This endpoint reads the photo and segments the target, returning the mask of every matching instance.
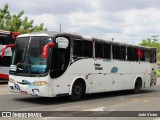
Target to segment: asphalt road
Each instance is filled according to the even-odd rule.
[[[72,117],[66,117],[67,115],[76,116],[82,116],[86,118],[87,119],[93,119],[91,120],[100,119],[118,120],[121,119],[126,120],[131,119],[135,120],[135,117],[116,117],[114,114],[111,114],[112,117],[102,117],[109,113],[113,113],[117,111],[127,111],[125,112],[121,113],[125,116],[127,116],[127,114],[131,114],[132,115],[132,111],[155,111],[160,111],[160,84],[157,85],[153,87],[149,88],[142,89],[141,93],[139,94],[133,94],[129,91],[110,92],[104,93],[87,95],[85,98],[79,101],[74,102],[70,101],[67,97],[57,98],[51,98],[37,97],[26,95],[17,94],[9,93],[7,86],[7,85],[4,84],[0,85],[0,111],[53,111],[67,111],[65,112],[58,112],[58,118],[52,117],[42,118],[45,119],[67,119],[71,120],[76,118]],[[160,120],[160,117],[140,117],[137,116],[136,119],[145,120]],[[83,117],[78,117],[75,119],[80,119]],[[160,116],[160,112],[158,112],[158,115]],[[126,112],[130,110],[131,112]],[[101,116],[100,118],[96,116]],[[141,113],[143,112],[138,113],[137,115]],[[69,111],[71,112],[66,112]]]

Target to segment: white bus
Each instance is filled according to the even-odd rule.
[[[71,100],[79,100],[85,94],[96,93],[110,91],[127,90],[131,90],[135,93],[139,93],[141,88],[152,87],[150,86],[156,85],[156,48],[151,48],[132,45],[125,44],[104,40],[78,35],[66,33],[45,32],[41,33],[26,34],[18,36],[15,44],[15,49],[12,60],[12,65],[10,66],[9,87],[11,92],[16,92],[23,94],[27,94],[37,96],[51,97],[70,96]],[[2,50],[4,51],[8,46],[7,46]],[[9,45],[13,47],[14,45]]]
[[[0,56],[0,82],[8,82],[9,76],[9,67],[11,63],[12,51],[12,49],[10,48],[6,50],[5,53],[4,58],[1,58]],[[2,48],[6,45],[10,44],[14,44],[15,42],[16,37],[20,34],[18,32],[14,32],[8,31],[0,30],[0,53],[1,55]]]

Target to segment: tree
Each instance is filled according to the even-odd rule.
[[[141,43],[138,44],[142,46],[152,47],[156,47],[157,48],[157,52],[160,53],[160,43],[159,42],[155,42],[153,41],[149,38],[145,39],[143,39]]]
[[[157,61],[160,61],[160,53],[157,53]]]
[[[22,20],[23,13],[24,15],[24,11],[20,11],[20,13],[16,15],[16,14],[11,15],[8,9],[8,4],[5,4],[3,9],[0,8],[0,29],[11,31],[14,31],[22,33],[36,32],[41,31],[47,31],[47,29],[43,27],[43,23],[42,23],[39,25],[37,25],[33,26],[34,20],[28,20],[28,17],[24,17]]]

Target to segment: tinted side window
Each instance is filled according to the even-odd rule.
[[[142,50],[142,56],[141,61],[145,61],[145,52],[146,51]]]
[[[133,61],[138,61],[138,57],[137,50],[139,49],[135,48],[131,48],[133,49],[133,54],[132,52],[133,57]]]
[[[137,48],[135,48],[127,47],[127,60],[130,61],[138,61]]]
[[[145,49],[144,55],[145,53],[145,60],[146,62],[150,62],[150,52],[146,50]]]
[[[150,54],[150,62],[152,63],[156,63],[156,52],[155,51],[151,51]]]
[[[3,45],[14,44],[15,42],[16,41],[12,39],[11,35],[4,35],[3,37],[3,33],[1,37],[0,35],[0,44]]]
[[[93,42],[92,41],[82,40],[74,40],[73,43],[73,54],[74,56],[85,57],[92,57],[93,55]]]
[[[113,59],[121,59],[121,57],[120,46],[118,45],[113,45],[112,48]]]
[[[87,57],[92,57],[93,55],[93,42],[91,41],[83,41],[84,43],[84,56]]]
[[[133,61],[133,49],[129,47],[127,47],[127,60],[129,61]]]
[[[95,57],[102,58],[103,58],[103,48],[102,43],[100,43],[96,42],[95,45]]]
[[[121,46],[121,60],[126,60],[126,47],[125,46]]]
[[[111,44],[103,43],[103,52],[104,58],[109,58],[110,60],[111,56]]]
[[[73,55],[76,56],[83,56],[83,41],[79,40],[74,40],[73,43]]]

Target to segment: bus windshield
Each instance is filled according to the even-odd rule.
[[[10,67],[10,73],[14,73],[29,74],[42,74],[47,72],[48,70],[48,59],[46,59],[42,58],[42,52],[44,45],[52,41],[50,37],[44,36],[45,37],[40,36],[40,37],[35,36],[33,37],[21,37],[17,38],[15,45],[15,50],[13,56],[12,63],[12,67]]]

